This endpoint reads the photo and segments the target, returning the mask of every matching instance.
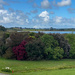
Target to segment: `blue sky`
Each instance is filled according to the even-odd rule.
[[[58,28],[75,28],[75,0],[0,0],[0,25],[2,25],[6,27],[20,27],[35,28],[51,28],[49,27]]]

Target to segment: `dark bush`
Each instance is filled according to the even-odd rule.
[[[6,42],[6,38],[10,37],[9,36],[9,34],[7,33],[3,33],[2,39],[1,37],[0,40],[0,56],[2,56],[5,52],[7,48],[6,44],[5,44]]]
[[[12,42],[13,43],[9,43],[9,45],[13,46],[17,46],[18,45],[23,41],[23,36],[24,38],[23,34],[19,33],[12,33],[11,35],[10,33],[10,38]]]
[[[3,55],[5,52],[7,48],[1,38],[0,40],[0,56],[4,56]]]
[[[4,26],[0,25],[0,31],[6,31],[7,30]]]
[[[3,57],[9,59],[13,59],[14,57],[14,55],[11,47],[10,47],[5,51],[5,55],[4,53]]]
[[[10,36],[10,34],[6,32],[7,33],[3,33],[2,40],[5,44],[6,43],[6,39]]]
[[[28,60],[38,60],[43,59],[44,49],[44,44],[42,43],[40,39],[35,40],[31,41],[25,45],[26,51],[28,55]]]
[[[65,36],[69,43],[71,47],[71,49],[69,53],[69,57],[75,59],[75,34],[66,34]]]
[[[69,56],[70,46],[68,42],[64,37],[62,34],[51,34],[55,37],[53,38],[56,39],[58,41],[60,49],[61,48],[63,48],[64,52],[64,58],[69,58]]]

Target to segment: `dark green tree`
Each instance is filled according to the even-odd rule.
[[[4,26],[0,25],[0,31],[6,31],[7,30]]]
[[[52,34],[57,41],[58,41],[60,49],[61,48],[63,48],[64,52],[64,58],[68,58],[69,57],[70,47],[70,46],[68,42],[64,37],[62,34]]]

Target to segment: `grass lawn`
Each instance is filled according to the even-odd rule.
[[[16,75],[74,75],[75,73],[75,59],[66,59],[58,61],[51,60],[45,61],[47,60],[37,61],[24,61],[10,60],[0,58],[0,72],[2,73],[1,69],[5,67],[9,67],[14,70],[14,73],[9,73],[7,74]],[[4,73],[6,73],[5,71]]]
[[[26,73],[16,73],[11,75],[75,75],[75,69],[67,69],[65,70],[59,70],[47,71],[34,72]]]

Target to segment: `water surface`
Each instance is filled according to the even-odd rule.
[[[66,34],[75,34],[75,31],[29,31],[31,32],[35,32],[36,33],[40,32],[48,34],[51,33],[55,33]]]

